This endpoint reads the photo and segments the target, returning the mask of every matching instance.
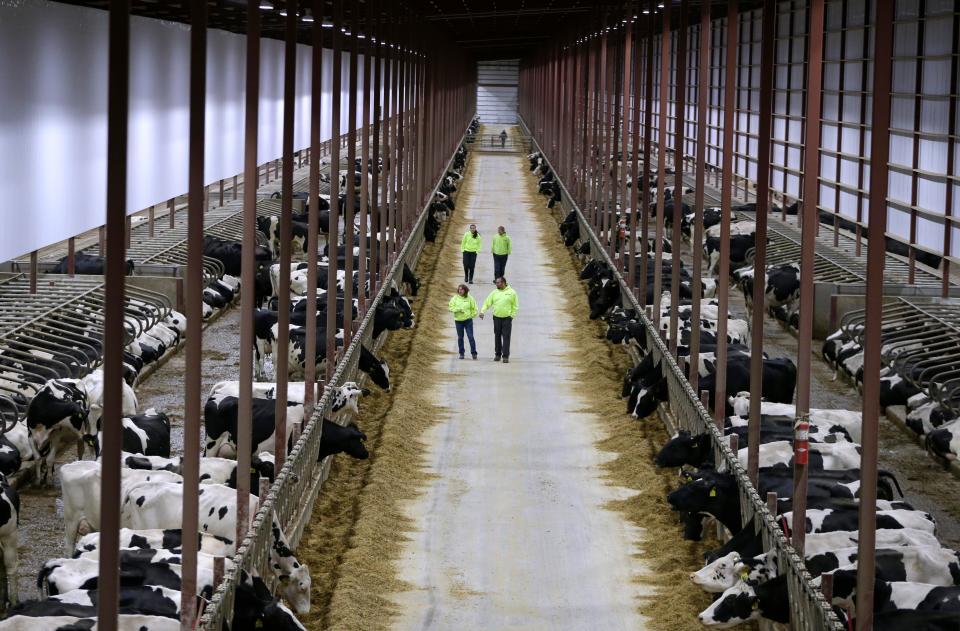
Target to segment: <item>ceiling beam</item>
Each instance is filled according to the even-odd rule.
[[[464,20],[489,19],[512,17],[575,14],[573,13],[586,13],[592,11],[591,7],[559,7],[555,8],[540,8],[518,9],[454,13],[442,13],[424,16],[429,21]]]

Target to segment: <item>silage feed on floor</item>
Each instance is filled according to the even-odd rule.
[[[353,460],[342,455],[335,457],[330,475],[318,498],[298,553],[309,566],[313,578],[311,614],[299,618],[309,630],[330,629],[373,631],[389,629],[396,615],[396,607],[390,597],[411,587],[398,579],[395,564],[412,524],[403,507],[417,497],[429,475],[425,469],[423,435],[435,423],[443,420],[446,410],[425,398],[421,393],[430,392],[445,376],[434,367],[436,358],[445,351],[435,331],[449,324],[447,301],[457,285],[446,280],[448,269],[461,267],[457,236],[466,230],[468,222],[456,210],[443,225],[436,242],[425,244],[416,272],[422,282],[419,294],[413,302],[417,328],[392,332],[381,353],[391,367],[391,392],[362,398],[358,423],[367,436],[370,460]],[[465,185],[456,197],[457,207],[464,208],[470,192]]]
[[[563,245],[557,226],[562,217],[548,209],[544,201],[540,217],[542,224],[540,246],[549,252],[571,316],[570,326],[564,340],[584,360],[576,373],[577,390],[584,403],[583,412],[592,413],[603,425],[606,437],[596,444],[600,450],[614,454],[614,458],[604,465],[604,480],[612,486],[631,489],[637,493],[631,498],[609,502],[608,508],[617,511],[644,533],[637,545],[636,559],[650,572],[638,576],[637,581],[655,592],[655,596],[641,599],[637,609],[648,621],[652,631],[685,631],[703,628],[696,616],[711,603],[710,597],[689,580],[689,573],[702,568],[704,552],[720,545],[715,539],[698,542],[683,541],[681,525],[666,500],[666,495],[676,487],[677,476],[674,469],[659,469],[653,464],[654,456],[669,437],[657,415],[638,420],[626,413],[626,402],[618,398],[624,375],[632,366],[632,361],[623,348],[613,345],[605,340],[605,323],[589,320],[585,284],[579,280],[580,263],[572,251]],[[535,188],[537,180],[531,176],[530,186]]]

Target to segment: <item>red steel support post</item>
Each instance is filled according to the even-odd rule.
[[[107,174],[106,216],[107,248],[100,253],[106,257],[104,315],[104,331],[122,331],[124,326],[125,270],[125,241],[124,236],[127,194],[128,119],[129,105],[129,0],[111,0],[109,18],[107,163],[112,165]],[[97,613],[99,629],[116,631],[118,626],[119,582],[119,545],[121,466],[123,350],[123,335],[105,335],[103,341],[103,371],[104,375],[101,498],[101,530]]]
[[[367,7],[364,46],[364,58],[362,82],[363,86],[363,97],[361,107],[361,160],[360,215],[361,237],[359,246],[358,275],[359,281],[358,314],[362,321],[366,310],[367,293],[365,289],[365,280],[369,272],[366,259],[369,254],[368,243],[376,240],[376,234],[372,231],[369,221],[369,197],[371,192],[368,179],[371,175],[370,168],[370,140],[371,76],[372,61],[371,52],[373,47],[371,25],[372,3],[368,2]],[[358,19],[355,29],[360,28]]]
[[[800,301],[798,340],[796,427],[794,465],[792,544],[802,554],[805,537],[808,450],[806,436],[810,405],[811,348],[813,331],[814,301],[813,275],[818,209],[820,160],[819,161],[823,48],[824,34],[824,0],[812,0],[810,6],[805,123],[804,154],[804,170],[802,198]]]
[[[648,6],[645,75],[643,156],[644,161],[643,168],[642,181],[633,185],[642,187],[642,199],[639,210],[641,226],[641,242],[639,292],[641,306],[646,307],[647,303],[647,298],[649,263],[649,220],[651,201],[651,197],[649,189],[650,172],[650,163],[652,148],[653,71],[654,57],[653,47],[655,35],[654,0],[648,0]]]
[[[204,178],[205,110],[206,83],[207,4],[195,1],[191,6],[189,173],[187,246],[188,252],[186,287],[186,365],[182,472],[183,478],[182,511],[182,531],[191,533],[200,531],[198,509],[202,381],[202,305],[203,281]],[[193,631],[197,617],[197,546],[187,545],[182,550],[181,607],[181,628],[185,631]]]
[[[663,8],[660,47],[659,102],[659,117],[657,152],[657,164],[658,168],[656,229],[654,242],[655,256],[654,265],[653,320],[656,332],[660,334],[659,322],[661,309],[663,244],[665,217],[666,166],[667,150],[667,112],[670,81],[671,37],[670,26],[670,8]],[[673,311],[677,305],[672,304]]]
[[[341,95],[342,73],[341,43],[342,13],[343,0],[333,0],[334,9],[332,35],[333,65],[332,74],[331,139],[330,175],[330,201],[328,251],[328,288],[335,288],[337,284],[338,253],[340,244],[339,231],[340,221],[339,184],[341,134]],[[335,368],[337,323],[336,318],[336,299],[335,292],[327,298],[327,310],[325,356],[325,381],[329,384]],[[347,226],[344,230],[352,230],[352,226]],[[345,311],[351,307],[345,304]]]
[[[345,256],[344,263],[345,279],[344,283],[343,346],[345,350],[349,346],[353,333],[353,315],[351,306],[354,297],[352,278],[354,270],[353,260],[355,207],[357,192],[355,172],[356,145],[357,93],[357,76],[359,47],[358,30],[360,26],[358,12],[360,8],[358,4],[353,4],[347,28],[350,34],[348,41],[350,56],[348,71],[349,98],[348,103],[347,163],[345,219]],[[365,237],[365,232],[360,236],[361,242]]]
[[[762,393],[764,318],[767,224],[770,196],[770,154],[773,82],[773,61],[775,53],[776,0],[764,0],[762,17],[761,40],[761,60],[759,94],[759,117],[757,171],[757,196],[755,254],[752,321],[751,328],[751,361],[750,410],[747,447],[748,451],[748,474],[755,487],[758,483],[760,428],[760,407]]]
[[[280,235],[280,262],[278,296],[278,322],[277,349],[288,349],[290,335],[290,286],[291,258],[294,134],[296,89],[297,2],[292,2],[286,16],[285,41],[283,118],[282,129],[282,165]],[[277,352],[274,358],[276,390],[275,415],[275,449],[276,471],[280,472],[286,459],[287,441],[287,404],[289,353]],[[305,362],[313,361],[312,353],[306,352]]]
[[[729,283],[730,235],[730,216],[733,181],[733,173],[735,110],[735,101],[737,81],[738,26],[739,16],[737,0],[732,0],[728,5],[726,40],[726,65],[725,70],[721,208],[720,259],[718,277],[718,314],[728,313]],[[727,317],[719,317],[717,323],[717,336],[715,396],[715,418],[718,424],[722,423],[725,413],[726,396],[727,336]]]
[[[704,235],[703,218],[705,195],[705,167],[710,77],[711,19],[709,6],[702,6],[699,26],[697,102],[697,126],[694,217],[692,246],[693,258],[693,278],[691,316],[692,327],[690,341],[689,364],[694,367],[699,366],[700,330],[700,322],[702,290],[701,284],[703,256],[702,248]],[[690,370],[690,382],[694,392],[698,392],[698,370]]]
[[[864,338],[863,414],[861,448],[861,498],[876,498],[878,466],[881,332],[883,311],[883,292],[887,214],[889,139],[891,108],[894,7],[892,2],[878,2],[876,7],[872,114],[871,163],[867,265],[866,316]],[[876,503],[863,501],[859,507],[859,546],[857,579],[856,624],[857,631],[868,631],[873,628],[875,565]]]
[[[672,243],[681,244],[681,213],[684,185],[683,176],[686,115],[687,65],[687,24],[688,0],[682,0],[680,8],[680,21],[677,40],[675,127],[674,159],[675,167],[675,182]],[[675,246],[672,250],[671,305],[680,305],[680,248]],[[670,317],[670,352],[676,357],[678,341],[678,310],[672,307]],[[693,278],[692,284],[699,284],[700,278]],[[698,254],[695,249],[694,256]]]
[[[306,318],[305,348],[315,349],[317,340],[317,296],[319,221],[319,188],[320,160],[315,158],[320,155],[321,120],[322,102],[323,0],[312,0],[313,14],[315,16],[312,30],[311,69],[310,141],[309,184],[307,249],[308,253],[307,296],[306,313],[310,315]],[[316,362],[306,360],[304,368],[304,403],[305,421],[309,420],[317,401],[316,392]]]
[[[629,225],[629,258],[627,268],[627,280],[631,292],[635,292],[637,285],[637,248],[638,230],[640,217],[643,213],[639,206],[639,188],[638,171],[639,165],[641,74],[641,56],[642,52],[639,35],[640,31],[639,24],[635,16],[631,16],[630,27],[637,26],[633,43],[633,48],[629,61],[629,67],[632,67],[632,98],[630,102],[631,118],[631,127],[629,148],[631,152],[629,213],[628,217]],[[638,11],[635,5],[632,10]]]
[[[256,244],[256,194],[259,180],[257,158],[260,72],[260,12],[258,0],[248,0],[246,47],[244,168],[243,235],[241,266],[241,287],[254,287],[256,268],[254,252]],[[249,471],[252,447],[252,395],[254,331],[253,327],[254,291],[242,291],[241,296],[241,321],[238,412],[237,461],[238,471]],[[249,526],[249,517],[250,475],[238,475],[237,480],[237,543],[243,542]]]

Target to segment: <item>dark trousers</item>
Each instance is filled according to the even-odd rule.
[[[501,318],[494,316],[495,356],[509,358],[510,352],[510,343],[512,324],[512,318],[508,317]]]
[[[463,264],[465,283],[473,280],[477,256],[477,252],[463,252]]]
[[[509,255],[507,254],[500,255],[496,254],[493,254],[494,266],[494,280],[501,277],[505,275],[505,269]]]
[[[464,333],[466,333],[470,346],[472,355],[477,355],[477,350],[473,332],[473,319],[470,319],[462,321],[455,321],[458,344],[458,348],[460,355],[464,355],[465,351],[464,344]]]

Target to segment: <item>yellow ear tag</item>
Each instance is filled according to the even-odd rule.
[[[753,610],[757,610],[759,608],[759,604],[758,601],[754,601],[752,607]]]
[[[263,628],[263,622],[261,619],[257,619],[255,623],[255,628]]]
[[[717,492],[715,488],[712,488],[709,493],[710,498],[711,497],[715,497],[717,496]]]
[[[740,578],[745,581],[746,581],[750,573],[746,570],[742,570],[740,573]]]

